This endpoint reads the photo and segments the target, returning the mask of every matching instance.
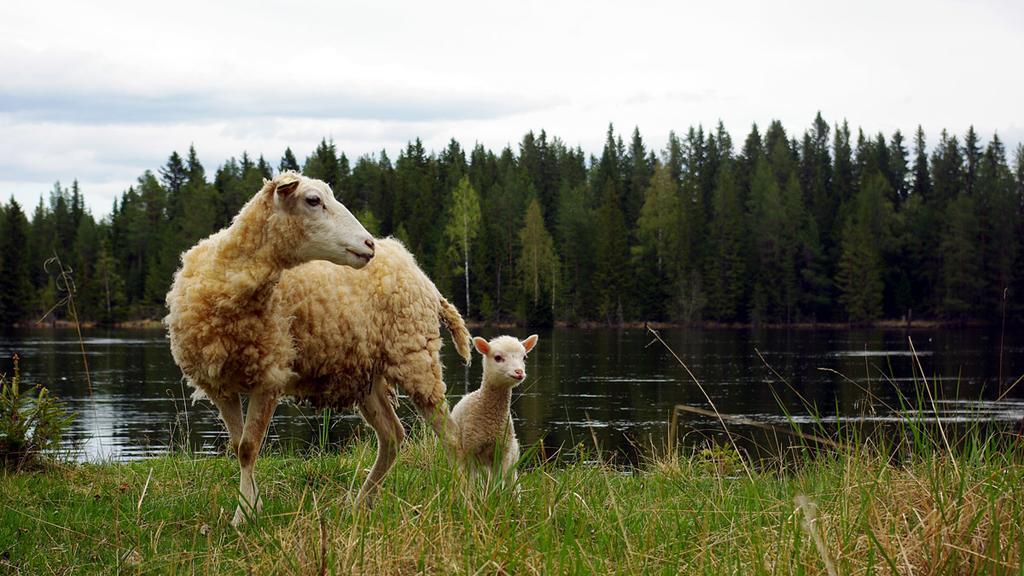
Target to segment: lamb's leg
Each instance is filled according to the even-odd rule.
[[[243,416],[240,396],[237,394],[229,394],[221,397],[211,395],[210,399],[218,409],[221,418],[224,423],[228,433],[230,446],[233,453],[238,454],[239,446],[243,433]]]
[[[436,433],[449,457],[458,457],[461,453],[461,448],[457,424],[452,420],[447,402],[443,401],[439,403],[416,403],[417,410],[420,415]]]
[[[361,488],[356,500],[357,506],[370,507],[383,480],[397,458],[399,448],[404,438],[404,429],[394,409],[386,380],[379,376],[375,381],[371,392],[359,405],[360,412],[365,421],[375,430],[378,442],[378,448],[375,462]]]
[[[257,513],[262,509],[262,501],[258,494],[254,477],[254,465],[266,435],[267,430],[278,401],[277,394],[264,392],[255,392],[250,395],[245,419],[244,428],[238,451],[238,456],[240,465],[239,504],[231,524],[237,526],[244,521],[246,515]]]

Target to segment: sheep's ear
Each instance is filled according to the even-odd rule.
[[[480,337],[474,337],[473,342],[476,349],[479,353],[486,356],[490,352],[490,347],[487,341]]]
[[[286,196],[295,191],[299,184],[299,179],[293,174],[286,174],[279,177],[277,183],[275,190],[279,195]]]
[[[537,334],[533,334],[525,339],[521,343],[524,347],[527,353],[531,351],[535,346],[539,338]]]

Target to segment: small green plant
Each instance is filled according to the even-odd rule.
[[[17,470],[36,462],[45,451],[58,447],[63,432],[74,419],[74,415],[66,411],[63,404],[44,387],[38,385],[22,390],[20,381],[19,358],[13,355],[13,375],[9,380],[5,374],[0,374],[0,460],[5,468]]]

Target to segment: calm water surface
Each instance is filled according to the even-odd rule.
[[[899,398],[924,393],[903,331],[719,330],[671,329],[660,333],[706,389],[718,411],[762,422],[891,422],[907,415]],[[0,333],[0,371],[10,373],[12,353],[19,354],[24,382],[45,384],[78,413],[67,447],[79,460],[130,459],[158,454],[186,443],[197,453],[221,453],[227,437],[211,404],[187,401],[190,391],[172,360],[164,332],[157,330],[87,330],[84,345],[92,389],[90,394],[77,337],[72,330],[42,329]],[[521,444],[541,442],[548,451],[583,443],[629,459],[665,442],[671,408],[680,403],[710,409],[705,395],[670,354],[643,330],[567,330],[541,331],[540,343],[527,361],[528,379],[516,389],[513,410]],[[943,419],[954,422],[978,420],[1008,423],[1024,418],[1024,383],[1000,400],[1000,336],[997,330],[911,331],[911,336]],[[347,442],[353,434],[372,434],[355,413],[318,414],[309,408],[279,406],[271,430],[271,441],[295,447],[318,442],[323,425],[332,445]],[[451,402],[478,385],[481,368],[478,355],[466,371],[449,342],[442,350]],[[1024,373],[1024,334],[1007,332],[1002,349],[1003,389]],[[677,432],[687,443],[701,443],[722,434],[715,420],[683,414]],[[409,428],[417,422],[406,402],[400,413]],[[497,331],[482,329],[478,335],[493,336]],[[744,436],[744,427],[736,426],[733,430]]]

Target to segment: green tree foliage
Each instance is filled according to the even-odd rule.
[[[0,325],[9,325],[27,319],[33,308],[34,298],[27,257],[29,226],[27,219],[19,204],[12,197],[3,211],[2,237],[0,235]]]
[[[942,292],[941,311],[948,318],[965,320],[977,309],[979,300],[983,290],[982,280],[980,276],[981,268],[980,250],[977,241],[980,229],[976,211],[976,203],[973,197],[963,193],[958,195],[949,202],[945,211],[945,228],[941,243],[942,263]]]
[[[678,187],[672,179],[670,168],[662,163],[656,163],[650,184],[644,194],[645,199],[638,218],[637,229],[639,244],[634,253],[639,260],[633,264],[644,281],[638,283],[634,293],[644,317],[660,320],[668,315],[673,288],[679,275],[681,263],[678,258],[681,243],[682,211]]]
[[[883,280],[884,256],[893,249],[893,229],[895,218],[890,200],[891,190],[887,179],[880,171],[865,175],[842,233],[841,252],[836,279],[837,286],[840,292],[839,300],[843,304],[848,321],[858,323],[877,319],[882,315],[883,298],[885,287]]]
[[[848,123],[830,124],[819,114],[799,138],[774,121],[762,133],[755,124],[737,152],[724,125],[670,133],[659,163],[637,128],[627,142],[609,125],[600,155],[590,156],[541,130],[528,132],[517,145],[495,152],[478,144],[467,150],[454,139],[435,154],[415,139],[392,162],[385,152],[360,157],[353,163],[327,138],[304,160],[285,149],[278,170],[298,168],[331,184],[337,196],[375,234],[401,238],[444,292],[468,316],[490,320],[548,322],[661,320],[742,322],[863,321],[904,316],[999,320],[1005,294],[1008,321],[1024,316],[1024,146],[1010,158],[998,137],[985,144],[972,128],[960,137],[944,131],[931,148],[919,127],[908,144],[901,133],[852,136]],[[0,207],[0,267],[19,271],[4,275],[6,307],[24,306],[4,319],[40,316],[60,295],[42,263],[56,252],[73,270],[81,318],[103,321],[164,316],[164,298],[182,251],[229,222],[274,171],[264,158],[243,152],[208,172],[191,146],[185,155],[172,152],[164,166],[145,172],[114,201],[110,214],[95,218],[85,207],[86,191],[76,182],[44,192],[27,220],[20,208]]]
[[[711,244],[713,251],[708,261],[708,307],[713,319],[728,322],[742,320],[744,316],[744,296],[746,284],[746,232],[744,212],[740,197],[740,191],[732,169],[726,167],[720,171],[714,193],[713,214],[711,225]]]
[[[455,271],[461,271],[464,281],[463,301],[464,305],[462,309],[465,315],[470,316],[472,311],[470,292],[470,256],[471,246],[475,241],[479,232],[481,214],[478,194],[469,181],[468,176],[463,176],[458,182],[452,195],[452,201],[447,220],[444,236],[447,247],[449,263],[454,265]]]
[[[629,307],[629,294],[624,293],[629,277],[627,267],[629,260],[628,234],[616,187],[611,180],[606,180],[601,197],[601,202],[596,215],[596,225],[600,231],[596,241],[595,251],[596,263],[595,278],[599,314],[607,322],[622,322],[625,317],[624,305]]]
[[[520,232],[521,252],[518,261],[518,269],[520,284],[526,304],[526,320],[533,324],[548,324],[554,317],[560,274],[560,263],[554,247],[553,239],[545,227],[538,200],[533,198],[527,208],[523,227]]]

